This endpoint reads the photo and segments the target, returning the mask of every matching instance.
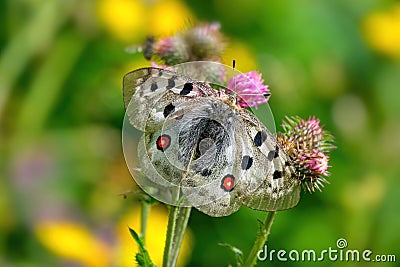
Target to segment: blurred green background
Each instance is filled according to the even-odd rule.
[[[395,254],[399,262],[400,223],[400,3],[391,0],[335,1],[301,0],[297,1],[217,0],[213,1],[155,0],[1,0],[0,8],[0,266],[134,266],[134,242],[127,230],[128,226],[139,229],[140,205],[129,192],[136,188],[124,162],[121,146],[121,129],[124,113],[122,98],[122,77],[128,71],[148,64],[140,53],[128,54],[125,47],[142,44],[148,34],[164,36],[199,22],[219,21],[229,43],[224,59],[228,64],[235,58],[240,71],[260,70],[272,93],[270,103],[278,127],[285,115],[316,116],[336,138],[337,149],[331,155],[330,183],[322,193],[302,193],[302,199],[296,208],[278,213],[268,243],[270,249],[313,249],[320,251],[329,247],[336,248],[336,239],[346,238],[349,249],[370,250],[375,254]],[[225,266],[234,262],[233,254],[217,243],[230,243],[248,253],[255,239],[258,228],[257,219],[264,220],[266,214],[244,208],[227,218],[213,218],[193,210],[181,260],[181,266]],[[155,261],[160,263],[168,211],[161,204],[151,211],[147,246]],[[320,262],[315,266],[364,266],[366,263]],[[273,266],[309,266],[309,263],[274,261]],[[385,263],[385,267],[399,264]]]

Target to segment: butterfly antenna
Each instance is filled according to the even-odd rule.
[[[236,95],[236,61],[237,60],[233,59],[232,64],[233,71],[234,87],[234,95],[235,103],[236,105],[238,101]]]
[[[236,63],[235,59],[233,59],[232,64],[233,71],[234,87],[235,92],[236,90]]]

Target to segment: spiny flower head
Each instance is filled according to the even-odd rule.
[[[213,23],[209,24],[205,24],[188,29],[189,30],[179,32],[175,35],[163,38],[157,40],[153,37],[148,37],[142,48],[145,58],[149,60],[156,58],[162,61],[167,65],[171,66],[177,64],[192,61],[220,61],[223,50],[225,46],[222,33],[220,31],[220,25],[217,23]]]
[[[174,36],[162,39],[156,41],[153,45],[153,53],[156,55],[169,66],[189,61],[189,54],[187,45],[181,37],[177,36]]]
[[[314,117],[304,120],[297,116],[293,117],[286,117],[286,120],[281,124],[284,132],[278,134],[278,142],[286,151],[293,162],[296,172],[296,176],[301,182],[304,188],[313,193],[316,189],[320,191],[324,184],[329,182],[325,179],[331,174],[328,172],[329,164],[329,152],[334,148],[332,135],[323,129],[320,125],[320,121]]]
[[[270,93],[268,85],[264,85],[264,81],[260,72],[254,71],[236,75],[232,77],[228,84],[228,89],[237,93],[238,95],[238,105],[243,108],[246,108],[250,106],[257,108],[257,106],[268,101],[270,96]]]
[[[223,37],[220,31],[220,23],[212,23],[210,24],[206,24],[195,27],[185,32],[184,37],[190,50],[191,61],[202,60],[219,61],[225,45],[223,41]]]

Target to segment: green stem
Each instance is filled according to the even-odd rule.
[[[141,236],[143,240],[144,244],[145,243],[145,239],[147,224],[148,219],[150,210],[151,204],[144,200],[142,200],[141,203]]]
[[[264,224],[260,223],[261,224],[260,231],[251,251],[245,262],[244,266],[246,267],[250,267],[255,265],[257,261],[257,255],[260,250],[262,250],[268,238],[270,231],[276,212],[277,211],[270,211],[268,214]]]
[[[167,232],[165,248],[164,249],[163,263],[163,267],[171,267],[176,266],[178,256],[183,238],[187,225],[190,215],[191,207],[168,206],[170,207],[169,212],[169,216]]]

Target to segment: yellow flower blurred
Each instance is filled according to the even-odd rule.
[[[225,64],[231,66],[234,59],[236,62],[236,66],[239,71],[244,72],[253,71],[257,69],[257,64],[254,55],[247,45],[243,43],[233,40],[229,44],[226,48],[223,54],[222,61]]]
[[[142,0],[99,0],[97,6],[97,14],[99,21],[110,33],[123,42],[132,42],[143,41],[145,35],[150,35],[163,36],[172,34],[188,25],[194,18],[190,10],[182,1],[176,0],[164,0],[154,1],[146,3]]]
[[[193,24],[194,17],[190,10],[185,4],[180,1],[176,0],[162,0],[158,1],[151,7],[149,15],[149,33],[158,36],[173,35],[177,31],[189,26],[192,21]]]
[[[168,213],[165,207],[159,205],[157,206],[152,206],[147,226],[146,237],[146,247],[153,262],[158,266],[162,266],[163,252],[165,243],[168,218]],[[130,234],[128,228],[129,227],[133,229],[138,233],[140,232],[140,208],[137,207],[132,209],[120,222],[118,226],[117,232],[120,247],[117,247],[117,253],[116,257],[118,266],[126,267],[135,265],[135,256],[138,251],[138,246]],[[187,229],[183,240],[181,250],[178,259],[178,266],[185,266],[190,256],[193,237],[189,229]]]
[[[144,34],[146,23],[146,8],[141,0],[100,0],[97,7],[97,11],[99,19],[104,25],[114,36],[123,41],[129,42],[130,41],[140,40]]]
[[[365,19],[363,25],[364,34],[367,41],[370,46],[377,51],[392,57],[400,58],[400,4],[398,4],[393,6],[391,10],[384,12],[374,12],[368,15]]]
[[[87,228],[77,223],[66,221],[40,221],[34,225],[34,230],[35,234],[40,242],[46,247],[54,253],[59,256],[67,259],[74,260],[80,263],[84,266],[97,266],[95,267],[109,266],[111,257],[110,252],[110,248],[102,241],[94,237]]]

